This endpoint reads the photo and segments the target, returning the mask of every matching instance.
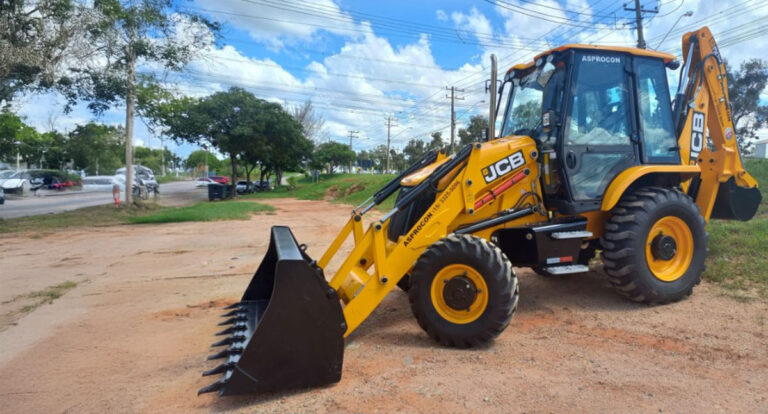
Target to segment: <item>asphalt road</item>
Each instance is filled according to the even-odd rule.
[[[19,198],[7,195],[5,205],[0,205],[0,218],[4,219],[56,213],[87,207],[113,203],[112,192],[64,192],[64,193],[41,196],[31,196]],[[159,203],[170,205],[182,205],[207,199],[207,193],[205,188],[196,188],[193,181],[178,181],[160,185]]]

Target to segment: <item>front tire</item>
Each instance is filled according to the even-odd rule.
[[[518,284],[512,265],[504,254],[487,240],[473,236],[452,234],[440,240],[425,250],[415,264],[411,273],[408,293],[412,310],[420,326],[435,340],[446,346],[464,348],[482,345],[499,335],[508,325],[517,307],[519,292]]]
[[[705,264],[708,237],[700,210],[690,197],[676,190],[659,187],[647,187],[626,195],[613,210],[611,217],[605,226],[605,232],[602,240],[604,268],[612,285],[623,295],[636,302],[664,304],[681,300],[691,294],[694,287],[700,283]]]

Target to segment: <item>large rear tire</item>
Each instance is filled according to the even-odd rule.
[[[446,346],[465,348],[487,343],[500,334],[508,325],[517,307],[519,292],[518,284],[512,265],[504,254],[487,240],[473,236],[452,234],[433,244],[418,259],[410,275],[410,286],[408,293],[412,310],[420,326],[435,340]]]
[[[694,287],[699,284],[704,270],[708,237],[700,210],[690,197],[674,189],[658,187],[647,187],[626,195],[612,211],[611,217],[605,226],[605,232],[602,239],[604,269],[612,285],[623,295],[636,302],[663,304],[680,300],[691,294]]]

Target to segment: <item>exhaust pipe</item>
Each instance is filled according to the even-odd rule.
[[[490,58],[491,60],[491,72],[489,89],[490,95],[489,127],[488,130],[488,141],[492,140],[496,138],[495,133],[495,125],[497,105],[496,106],[497,96],[497,58],[495,54],[491,54]]]

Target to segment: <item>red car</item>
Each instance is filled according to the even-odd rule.
[[[51,182],[48,186],[49,189],[54,189],[63,190],[67,187],[71,187],[75,184],[70,180],[62,181],[55,177],[51,180]]]
[[[214,176],[209,178],[211,179],[211,180],[217,183],[226,185],[229,184],[229,178],[224,176]]]

